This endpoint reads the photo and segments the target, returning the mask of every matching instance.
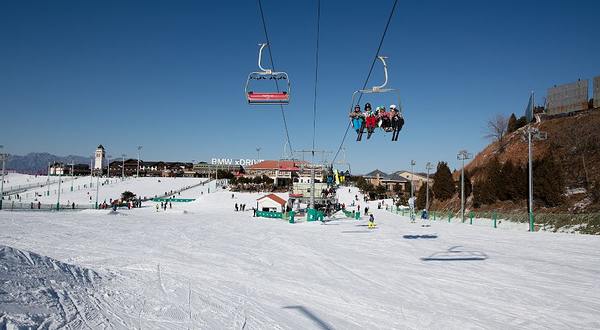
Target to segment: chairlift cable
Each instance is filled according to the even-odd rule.
[[[319,42],[320,28],[321,6],[321,2],[322,1],[318,0],[317,17],[317,28],[316,45],[315,62],[316,60],[315,71],[315,82],[314,91],[313,114],[313,132],[312,149],[315,150],[316,123],[317,103],[317,93],[318,77],[319,55]]]
[[[272,70],[275,71],[275,67],[271,50],[271,44],[269,40],[263,9],[261,0],[258,0],[259,7],[261,15],[262,22],[268,49],[271,66]],[[287,124],[283,107],[283,105],[280,105],[281,112],[286,133],[291,155],[293,156],[293,148],[291,147],[291,143]],[[278,94],[280,91],[277,79],[275,81]]]
[[[398,0],[395,0],[392,8],[385,28],[381,39],[374,58],[367,77],[364,84],[362,89],[365,89],[368,83],[371,74],[382,46],[384,40],[389,26],[395,10]],[[341,143],[332,161],[332,165],[334,163],[342,148],[349,129],[353,125],[350,122],[345,132]],[[357,104],[360,103],[363,94],[361,91]]]

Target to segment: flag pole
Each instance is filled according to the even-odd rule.
[[[528,130],[528,148],[529,170],[529,179],[528,177],[529,185],[529,228],[530,232],[533,232],[533,191],[532,168],[532,157],[531,134],[531,124],[533,112],[533,103],[534,95],[532,90],[530,99],[531,115],[529,112],[527,115],[527,120],[529,121]]]

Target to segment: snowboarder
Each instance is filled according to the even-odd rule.
[[[238,209],[238,205],[239,204],[235,203],[235,211],[236,211],[240,210]]]
[[[370,214],[369,221],[368,229],[372,229],[375,228],[374,222],[374,218],[373,214]]]

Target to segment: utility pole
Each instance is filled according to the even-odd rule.
[[[461,180],[461,219],[464,224],[465,219],[464,218],[464,163],[465,159],[470,159],[473,157],[472,153],[468,153],[467,150],[462,149],[464,150],[459,151],[459,154],[457,155],[457,159],[462,161]]]
[[[126,178],[125,177],[125,170],[124,163],[126,155],[127,154],[121,154],[122,158],[122,179]]]
[[[140,149],[142,149],[142,146],[137,146],[136,149],[138,150],[137,157],[138,157],[137,162],[137,172],[136,177],[139,177],[140,161]]]
[[[257,163],[260,162],[260,152],[261,148],[259,147],[254,148],[256,149],[257,153]]]
[[[428,161],[426,165],[427,173],[427,178],[426,197],[426,206],[427,216],[429,216],[429,172],[432,168],[433,170],[433,165],[429,162]]]

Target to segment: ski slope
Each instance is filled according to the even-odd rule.
[[[146,197],[151,198],[157,196],[162,196],[173,191],[177,191],[186,187],[190,187],[204,182],[208,182],[208,178],[174,178],[152,177],[141,177],[137,178],[129,177],[123,181],[119,178],[110,178],[109,183],[106,183],[107,178],[92,178],[88,177],[62,177],[61,184],[60,204],[70,205],[73,201],[77,204],[95,204],[96,200],[96,195],[98,192],[98,202],[102,204],[105,200],[108,204],[111,199],[119,199],[122,193],[127,190],[133,192],[136,196],[144,198]],[[52,176],[50,180],[57,182],[47,186],[31,188],[24,192],[19,193],[22,202],[26,204],[39,201],[44,204],[50,204],[57,203],[58,199],[58,177]],[[201,188],[183,192],[180,194],[175,194],[175,198],[195,198],[200,195]],[[20,181],[24,181],[21,174],[9,174],[8,178],[12,180],[13,176],[19,176]],[[36,180],[41,177],[30,176],[30,180]],[[95,189],[98,181],[99,189]],[[51,195],[45,195],[49,190]],[[45,176],[43,182],[47,182]],[[90,182],[94,184],[90,187]],[[13,195],[13,199],[17,196]]]
[[[600,237],[515,230],[504,230],[439,221],[410,220],[377,208],[376,202],[361,203],[361,211],[367,204],[373,212],[378,229],[367,230],[367,216],[354,221],[337,214],[327,223],[299,221],[293,225],[279,219],[253,218],[251,208],[262,194],[232,193],[221,189],[216,192],[205,185],[198,199],[191,203],[173,203],[173,208],[157,212],[152,202],[140,209],[116,211],[88,210],[77,212],[0,212],[0,286],[0,327],[45,324],[47,328],[98,329],[594,329],[600,328]],[[339,189],[340,201],[349,205],[357,190]],[[234,203],[247,203],[246,212],[234,212]]]

